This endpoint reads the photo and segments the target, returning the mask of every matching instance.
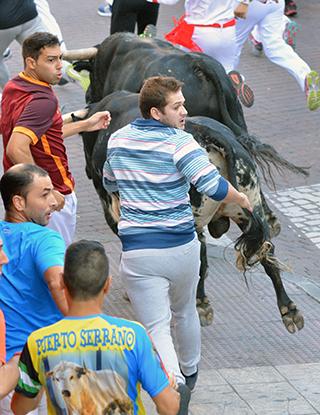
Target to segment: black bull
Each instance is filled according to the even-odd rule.
[[[221,64],[213,58],[201,53],[187,53],[175,47],[168,42],[157,39],[144,39],[131,33],[116,33],[106,38],[98,47],[96,57],[88,62],[78,62],[79,69],[84,67],[90,71],[90,86],[87,92],[86,99],[87,103],[94,103],[111,93],[118,90],[125,90],[133,92],[139,92],[145,79],[151,76],[161,75],[172,76],[184,82],[183,93],[186,100],[185,106],[190,116],[206,116],[219,121],[231,129],[240,143],[246,148],[257,163],[263,174],[266,183],[274,185],[270,172],[270,166],[274,166],[278,170],[288,169],[298,174],[306,174],[305,170],[294,165],[280,156],[272,146],[260,142],[256,137],[249,135],[241,106],[230,80]],[[279,233],[279,225],[278,230],[274,228],[275,233]]]
[[[208,153],[210,159],[227,179],[239,190],[247,194],[254,209],[253,214],[234,205],[215,202],[205,196],[198,193],[193,186],[190,190],[190,198],[193,209],[197,233],[202,246],[201,253],[201,259],[200,280],[197,293],[199,314],[203,325],[212,322],[212,309],[205,295],[204,282],[208,267],[207,262],[205,238],[203,232],[204,226],[208,225],[208,230],[213,237],[218,238],[229,229],[230,219],[238,225],[243,233],[236,241],[235,246],[238,258],[237,265],[239,269],[245,270],[259,261],[271,279],[276,293],[277,302],[284,325],[291,334],[304,326],[303,316],[286,293],[281,278],[279,265],[274,255],[274,247],[270,240],[270,234],[271,226],[274,222],[274,216],[269,220],[270,210],[265,208],[255,163],[245,148],[239,143],[230,129],[219,122],[206,117],[191,117],[187,119],[186,129]],[[109,128],[98,133],[83,133],[83,139],[86,158],[86,170],[93,182],[102,204],[106,220],[113,232],[117,233],[117,225],[111,211],[111,197],[102,186],[102,170],[105,159],[108,140],[111,133],[117,130],[140,115],[138,107],[138,95],[123,91],[119,91],[105,97],[99,102],[91,106],[88,116],[98,111],[108,109],[112,115],[112,121]]]

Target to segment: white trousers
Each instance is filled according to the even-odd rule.
[[[236,51],[236,37],[235,26],[224,28],[202,27],[196,27],[194,28],[194,32],[192,36],[192,40],[203,50],[203,52],[212,57],[218,61],[222,64],[227,73],[234,69],[234,58]]]
[[[7,66],[3,60],[3,53],[10,44],[15,40],[19,43],[22,44],[25,39],[32,34],[36,32],[42,32],[46,30],[39,16],[21,25],[13,27],[8,29],[0,30],[0,87],[3,88],[10,78],[10,74]]]
[[[234,66],[237,67],[239,62],[242,48],[254,26],[257,25],[260,34],[264,52],[269,60],[287,70],[297,81],[302,91],[305,91],[305,80],[306,76],[311,70],[308,64],[302,60],[294,50],[285,42],[279,29],[283,25],[284,0],[279,0],[279,4],[270,0],[265,4],[258,1],[253,1],[250,5],[246,19],[237,19],[236,32],[237,48]]]
[[[52,14],[48,3],[46,0],[34,0],[38,13],[45,27],[48,32],[53,34],[56,35],[61,43],[61,49],[63,53],[66,49],[60,27],[59,26],[55,18]]]
[[[283,37],[285,29],[286,29],[286,25],[291,21],[287,16],[283,14],[282,19],[282,25],[277,29],[280,30],[281,36]],[[256,41],[262,43],[261,37],[258,26],[256,25],[253,30],[252,33],[253,36]]]
[[[60,211],[53,212],[49,222],[48,227],[60,233],[64,240],[67,248],[72,242],[74,238],[76,227],[77,198],[74,192],[70,194],[65,196],[65,203],[64,208]]]
[[[200,261],[200,243],[196,237],[193,241],[181,246],[165,249],[152,249],[123,252],[120,265],[120,274],[122,278],[134,311],[139,321],[144,325],[151,336],[155,346],[167,371],[175,375],[179,383],[184,383],[184,378],[181,373],[180,368],[186,376],[194,373],[200,360],[201,350],[201,338],[199,317],[196,308],[196,290],[199,279]],[[175,349],[171,333],[171,324],[176,347]]]

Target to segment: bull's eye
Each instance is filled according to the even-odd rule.
[[[72,380],[74,376],[72,374],[70,377],[70,380]]]

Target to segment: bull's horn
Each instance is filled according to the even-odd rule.
[[[95,47],[90,47],[90,48],[71,50],[66,50],[63,54],[63,59],[71,62],[77,60],[85,60],[90,59],[96,56],[98,49]]]
[[[73,117],[78,117],[76,118],[84,119],[87,115],[89,110],[87,109],[89,108],[85,108],[73,112],[67,113],[62,115],[63,122],[64,124],[69,123],[73,121]]]

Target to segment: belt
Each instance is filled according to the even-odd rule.
[[[224,28],[231,27],[236,25],[236,20],[235,18],[223,24],[218,23],[208,24],[189,24],[197,27],[209,27],[220,28]]]

